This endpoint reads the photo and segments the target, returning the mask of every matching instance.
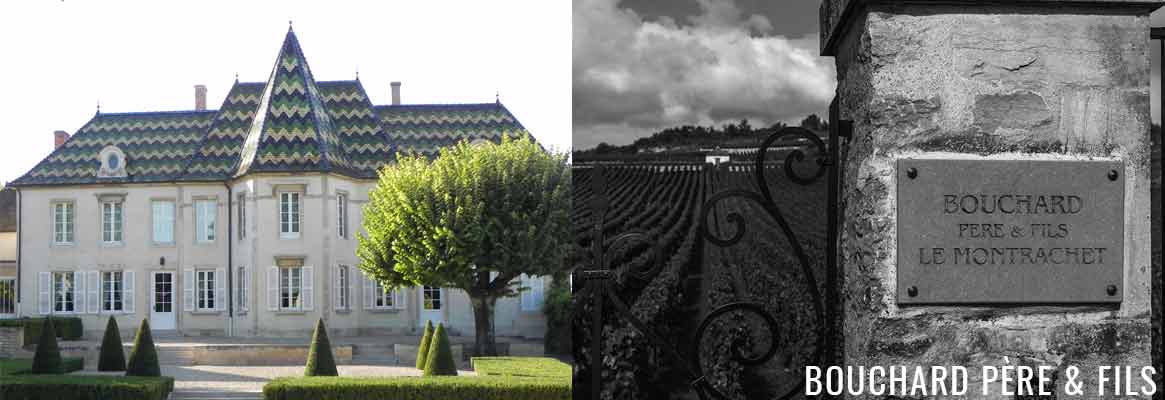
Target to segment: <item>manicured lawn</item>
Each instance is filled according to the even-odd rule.
[[[0,359],[0,376],[7,375],[14,375],[24,373],[31,369],[32,359]],[[61,359],[65,372],[69,372],[83,369],[83,358],[77,357],[65,357]]]
[[[536,357],[479,357],[472,360],[478,376],[397,377],[389,378],[321,377],[276,378],[263,387],[264,398],[268,400],[328,399],[358,399],[381,398],[401,400],[417,399],[474,400],[571,400],[571,367],[567,364],[552,358]]]
[[[556,359],[547,357],[473,357],[472,362],[473,368],[479,375],[488,376],[542,377],[556,378],[570,378],[572,370],[570,365]]]
[[[165,400],[173,388],[173,377],[146,377],[67,375],[0,375],[0,399],[11,400],[31,399],[124,400]]]

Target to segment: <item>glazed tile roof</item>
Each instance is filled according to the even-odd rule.
[[[293,31],[289,31],[267,82],[235,82],[218,110],[121,113],[99,113],[25,175],[10,183],[14,186],[187,181],[221,181],[252,172],[330,172],[358,178],[374,178],[379,167],[394,161],[396,152],[435,156],[440,148],[461,141],[500,141],[502,134],[527,134],[524,126],[501,104],[373,105],[359,80],[315,82]],[[112,144],[124,152],[126,177],[98,178],[99,151]]]
[[[374,107],[381,124],[388,133],[391,142],[397,144],[397,151],[403,153],[419,153],[434,157],[440,148],[452,145],[462,140],[473,142],[480,140],[499,142],[504,134],[517,134],[526,131],[507,109],[498,103],[478,104],[422,105],[391,105]]]

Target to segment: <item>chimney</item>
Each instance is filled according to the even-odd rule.
[[[61,147],[69,138],[70,136],[66,131],[58,130],[54,132],[54,149]]]
[[[206,86],[200,84],[194,86],[195,90],[195,110],[200,111],[206,110]]]
[[[401,82],[397,81],[393,81],[395,82],[391,82],[392,94],[392,105],[401,105],[400,96],[400,92]]]

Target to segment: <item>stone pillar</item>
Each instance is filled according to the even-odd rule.
[[[1161,4],[1148,1],[1018,1],[1006,6],[1005,2],[872,0],[824,0],[821,8],[822,50],[836,59],[840,118],[853,121],[853,134],[843,166],[840,257],[843,269],[844,357],[846,365],[961,365],[968,366],[975,395],[979,365],[1049,365],[1059,367],[1080,365],[1087,390],[1096,390],[1092,368],[1099,365],[1149,366],[1151,277],[1149,165],[1150,91],[1149,13]],[[920,158],[991,160],[1115,160],[1123,165],[1123,250],[1123,286],[1116,304],[904,305],[899,301],[898,270],[898,225],[899,206],[896,189],[903,176],[896,168],[898,160]]]

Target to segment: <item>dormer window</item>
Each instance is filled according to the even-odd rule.
[[[125,164],[125,155],[118,147],[110,145],[103,148],[99,154],[98,158],[101,164],[100,168],[97,174],[99,178],[113,178],[126,177]]]

